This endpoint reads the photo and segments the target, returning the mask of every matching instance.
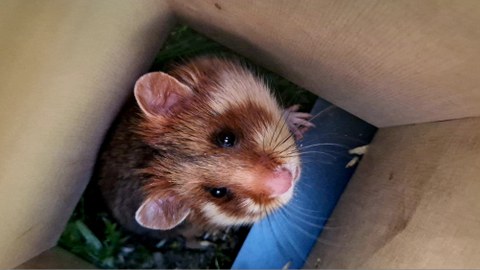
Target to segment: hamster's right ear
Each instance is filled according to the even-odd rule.
[[[175,195],[170,194],[163,197],[147,197],[145,200],[136,212],[135,217],[136,221],[142,226],[150,229],[159,230],[167,230],[172,229],[178,225],[187,217],[190,212],[190,207],[189,207]]]
[[[163,72],[151,72],[153,73],[148,73],[139,78],[135,84],[134,93],[136,100],[142,111],[149,117],[156,116],[164,116],[180,101],[189,96],[193,93],[191,89],[173,77]]]

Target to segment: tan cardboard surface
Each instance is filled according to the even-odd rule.
[[[0,60],[0,155],[0,268],[13,267],[54,245],[66,222],[88,181],[98,148],[105,132],[114,116],[139,75],[147,70],[160,46],[172,22],[167,3],[163,1],[62,1],[35,1],[3,0],[0,4]]]
[[[480,122],[480,118],[380,129],[355,174],[341,198],[333,214],[309,259],[306,268],[361,268],[365,269],[392,268],[414,269],[418,268],[441,269],[448,268],[453,269],[480,268]]]
[[[480,26],[480,1],[430,0],[419,1],[373,0],[360,1],[348,0],[304,0],[300,1],[284,0],[262,0],[224,1],[218,0],[196,1],[172,0],[174,8],[182,20],[263,65],[279,73],[365,120],[380,127],[467,117],[480,115]]]
[[[94,265],[88,263],[72,254],[58,247],[55,247],[51,249],[44,252],[38,256],[18,266],[17,269],[95,269]]]

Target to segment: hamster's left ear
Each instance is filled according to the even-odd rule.
[[[173,194],[170,194],[159,197],[155,197],[151,196],[147,197],[140,207],[137,209],[135,217],[136,221],[142,226],[150,229],[159,230],[167,230],[172,229],[181,223],[190,213],[190,207],[180,200],[179,200],[177,196]]]
[[[134,89],[134,94],[137,102],[144,114],[149,117],[164,116],[168,114],[174,106],[176,106],[179,102],[193,93],[191,89],[173,77],[163,72],[153,72],[144,75],[137,80]]]

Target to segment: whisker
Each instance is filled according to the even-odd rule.
[[[295,152],[297,151],[291,150],[285,153],[278,153],[277,155],[280,157],[288,158],[291,157],[301,157],[300,153]]]
[[[350,148],[345,145],[340,144],[336,143],[315,143],[317,144],[312,144],[304,146],[299,147],[299,149],[307,149],[312,147],[323,146],[333,146],[343,148],[348,150]]]
[[[321,164],[330,166],[336,164],[332,161],[326,160],[314,160],[306,159],[308,160],[303,159],[302,162],[303,165],[309,165],[314,164],[312,165],[317,165]],[[304,156],[303,158],[305,158]]]
[[[286,111],[287,115],[280,118],[280,120],[285,120],[282,123],[282,125],[278,132],[278,133],[275,139],[273,140],[276,141],[277,141],[281,133],[281,132],[285,127],[287,120],[288,117],[291,112],[290,111]],[[279,143],[278,143],[273,147],[273,151],[275,151],[279,145],[281,145],[280,141]],[[287,137],[287,139],[285,141],[289,139]]]
[[[289,213],[288,211],[292,210],[293,209],[284,208],[285,214],[291,214],[291,216],[296,218],[294,220],[304,223],[312,227],[318,228],[322,229],[335,230],[339,229],[339,227],[327,226],[325,224],[330,219],[326,218],[320,217],[304,214],[306,213],[301,212]],[[323,221],[323,224],[319,224],[308,221],[303,218],[305,218],[314,219],[319,221]]]
[[[289,210],[290,211],[293,212],[291,216],[298,217],[294,220],[306,223],[312,226],[317,228],[321,228],[331,230],[337,230],[341,228],[342,227],[336,226],[327,226],[326,224],[327,222],[333,220],[328,217],[313,215],[308,214],[303,211],[302,211],[297,208],[293,208],[289,206],[282,209],[285,211],[285,214],[290,214]],[[314,221],[310,222],[300,217],[301,216],[302,216],[308,219]],[[324,223],[322,224],[313,223],[316,221],[321,221]],[[318,211],[316,212],[320,213],[323,211]]]
[[[301,156],[311,154],[318,154],[325,155],[334,159],[338,159],[339,157],[334,155],[334,154],[323,151],[307,151],[305,152],[301,152],[300,154]]]
[[[288,233],[282,233],[285,237],[286,242],[292,247],[295,252],[294,256],[295,255],[298,258],[303,258],[303,257],[302,253],[297,244],[291,237],[292,236]],[[291,222],[288,220],[284,220],[287,218],[281,213],[283,212],[279,211],[279,214],[275,216],[277,222],[284,232],[288,232],[289,230],[288,226],[285,226]],[[282,220],[278,220],[279,217]],[[291,260],[294,258],[288,258]]]
[[[350,157],[354,154],[350,154],[349,152],[342,149],[343,150],[327,149],[323,149],[320,151],[324,152],[328,152],[329,153],[338,155],[339,157],[342,156],[346,157]]]
[[[315,243],[320,243],[329,246],[336,247],[340,247],[353,246],[351,245],[343,245],[331,242],[324,239],[321,239],[320,236],[322,234],[316,235],[315,235],[307,231],[302,227],[295,223],[291,222],[288,218],[284,216],[285,219],[287,219],[287,224],[293,225],[298,231],[302,233],[306,236],[312,239],[316,239]]]
[[[315,243],[317,244],[319,243],[326,246],[333,247],[341,248],[346,247],[353,247],[353,245],[340,244],[329,241],[324,239],[320,237],[318,237]]]
[[[339,158],[332,157],[332,156],[325,153],[308,153],[304,155],[299,156],[302,158],[302,163],[304,166],[308,164],[323,164],[334,165],[335,163],[334,162]]]
[[[298,209],[300,211],[309,212],[313,214],[315,213],[322,214],[323,216],[324,212],[322,211],[320,211],[312,209],[304,208],[298,205],[291,203],[290,205],[289,203],[287,207],[292,207]],[[329,219],[330,218],[324,217],[321,218],[325,219]],[[292,198],[292,202],[295,201],[295,198]],[[297,201],[298,203],[298,200]]]
[[[291,148],[296,147],[293,149],[296,149],[297,145],[296,146],[295,142],[293,142],[289,144],[285,148],[284,150],[276,151],[276,153],[281,153]],[[289,136],[284,140],[282,140],[284,141],[279,144],[281,145],[285,144],[287,141],[287,140],[291,138],[291,136]]]
[[[295,228],[296,229],[301,232],[306,236],[312,239],[317,239],[318,236],[309,232],[308,232],[303,228],[296,223],[291,221],[288,217],[284,216],[284,214],[281,210],[279,213],[281,213],[283,216],[285,220],[286,218],[287,224],[294,226]]]
[[[286,252],[284,248],[284,247],[279,240],[278,236],[276,235],[274,227],[271,220],[272,216],[270,215],[268,215],[266,219],[268,223],[274,238],[276,239],[276,242],[277,246],[284,257],[288,257],[289,252]],[[288,241],[287,241],[294,250],[298,253],[298,252],[292,244]],[[286,258],[289,260],[291,260],[291,258]]]
[[[276,141],[276,139],[274,139],[277,134],[277,138],[278,137],[277,132],[277,130],[279,135],[281,133],[281,129],[279,129],[279,125],[283,118],[284,117],[279,117],[279,118],[275,124],[273,133],[271,137],[270,139],[269,137],[269,143],[270,145],[272,141]],[[276,145],[273,148],[275,152],[275,148],[277,147]]]
[[[291,131],[287,137],[286,135],[286,137],[282,142],[278,143],[278,145],[274,148],[274,152],[275,150],[278,146],[285,144],[291,137],[292,139],[293,134]],[[290,144],[296,146],[295,143]]]
[[[312,116],[313,117],[309,119],[310,122],[317,118],[318,117],[326,112],[327,112],[332,109],[337,108],[336,106],[332,105],[329,106],[323,109],[319,112],[316,114]]]
[[[274,228],[271,223],[270,219],[270,215],[267,215],[266,217],[267,223],[270,228],[270,230],[272,233],[273,237],[275,241],[276,246],[279,248],[280,254],[281,252],[284,256],[287,254],[288,254],[283,248],[283,246],[281,245],[279,240],[275,233]],[[266,235],[265,228],[266,230],[265,226],[261,226],[264,235]]]

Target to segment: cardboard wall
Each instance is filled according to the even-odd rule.
[[[363,269],[408,269],[471,269],[480,267],[480,206],[479,202],[480,186],[480,118],[472,118],[445,122],[380,129],[377,133],[367,153],[343,194],[305,267],[337,269],[348,268]]]
[[[16,267],[16,269],[95,269],[95,266],[64,250],[58,247],[55,247],[44,252],[30,260]]]
[[[430,0],[421,1],[369,0],[362,1],[346,0],[263,0],[227,1],[217,0],[193,1],[171,0],[172,6],[181,19],[203,32],[300,85],[315,92],[332,103],[377,126],[382,127],[476,116],[480,116],[480,78],[478,74],[480,64],[480,1]]]
[[[126,96],[131,92],[134,81],[147,70],[172,24],[171,15],[166,1],[68,1],[58,0],[36,1],[2,0],[0,4],[0,35],[2,40],[0,47],[0,132],[0,268],[13,267],[54,245],[88,181],[102,137]]]

